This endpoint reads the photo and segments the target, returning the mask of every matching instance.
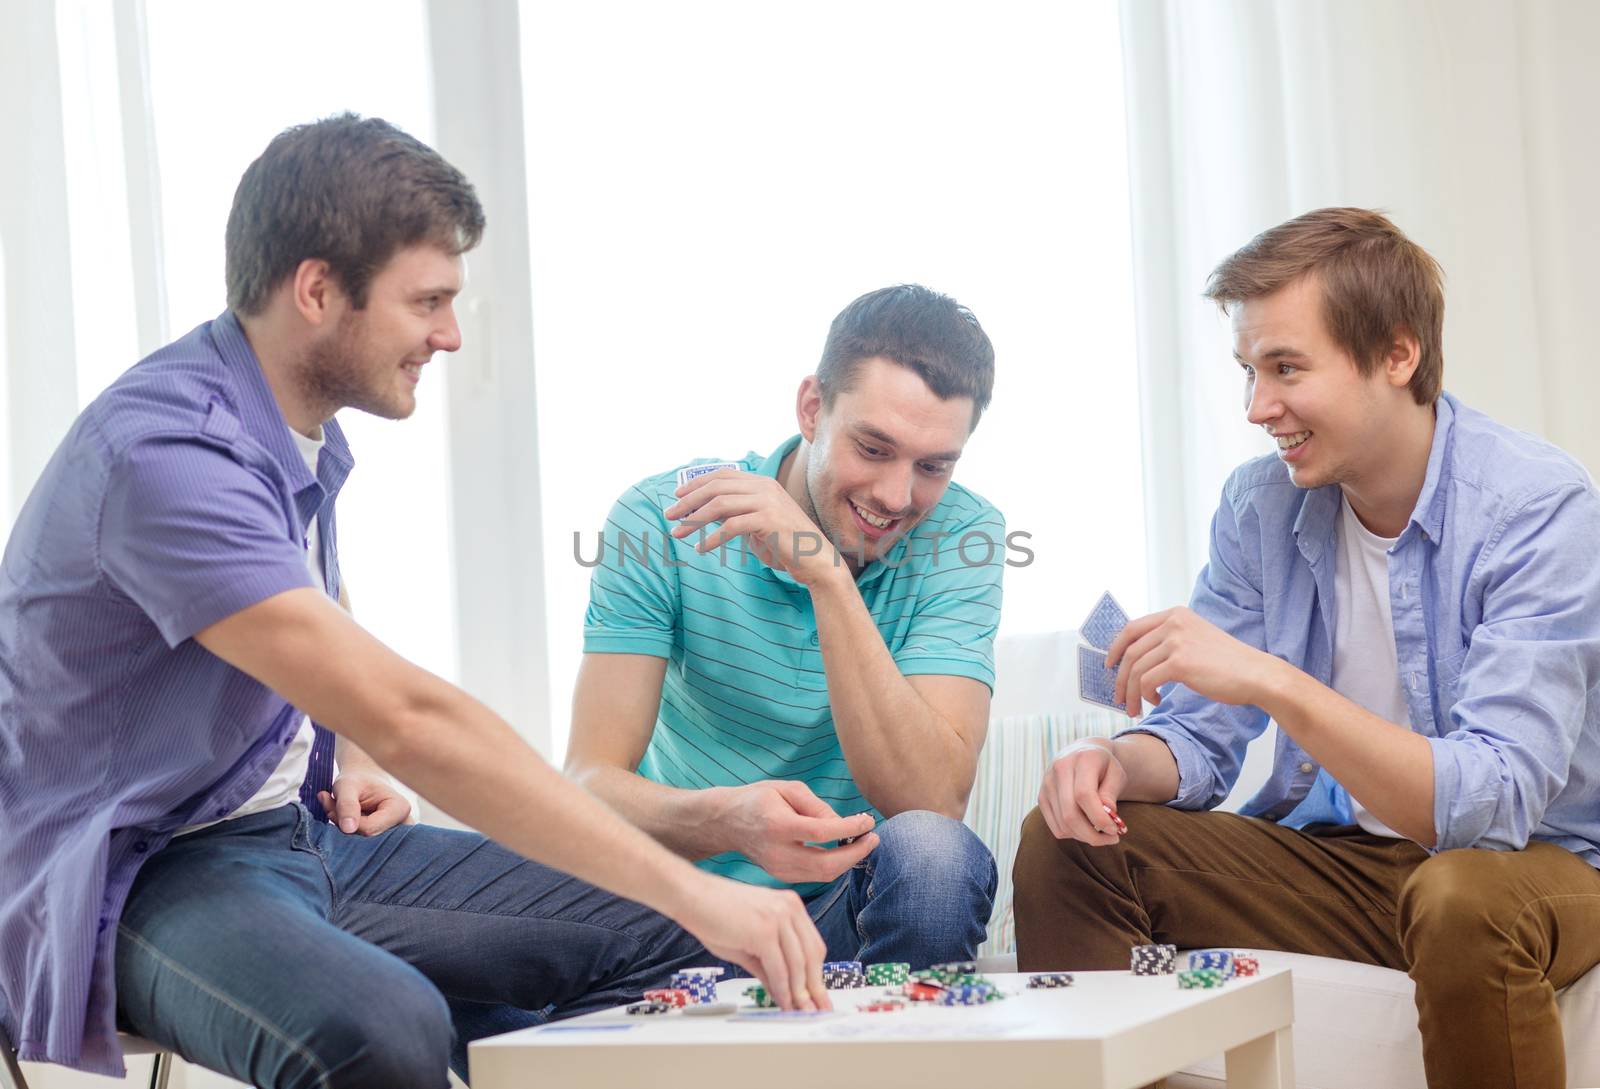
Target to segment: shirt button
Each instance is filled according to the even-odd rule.
[[[147,841],[138,841],[133,846],[133,851],[138,854],[143,854],[148,851],[149,845]]]
[[[1313,765],[1309,762],[1302,762],[1299,766],[1299,770],[1301,773],[1310,774],[1313,770]]]

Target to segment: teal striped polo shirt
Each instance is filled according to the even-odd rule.
[[[604,526],[585,619],[584,652],[656,655],[668,660],[655,732],[637,771],[649,780],[687,789],[739,785],[766,779],[800,780],[843,816],[866,811],[881,819],[852,778],[835,732],[810,592],[790,576],[761,564],[737,542],[704,556],[693,550],[699,534],[675,541],[663,512],[676,501],[677,468],[641,480],[617,501]],[[938,505],[882,558],[868,565],[857,578],[858,590],[903,675],[963,675],[993,687],[993,641],[1000,616],[1005,550],[1004,518],[989,502],[952,482]],[[785,885],[739,853],[727,852],[700,861],[702,868],[749,883],[778,887]],[[752,452],[737,463],[745,470],[772,477],[801,440],[797,434],[766,458]],[[804,896],[824,886],[793,885]]]

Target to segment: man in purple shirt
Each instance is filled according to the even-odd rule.
[[[21,1057],[120,1074],[119,1025],[252,1085],[439,1087],[482,1027],[617,1003],[710,952],[758,973],[784,1006],[827,1006],[819,968],[824,946],[796,895],[714,878],[669,852],[549,767],[486,707],[389,651],[342,610],[334,502],[353,461],[333,414],[346,406],[394,419],[411,414],[424,364],[461,343],[452,303],[485,220],[470,183],[434,152],[385,122],[346,115],[282,132],[242,178],[226,228],[228,311],[131,368],[78,417],[22,509],[0,564],[0,1024]],[[405,823],[409,807],[380,768],[393,772],[450,813],[495,838]]]

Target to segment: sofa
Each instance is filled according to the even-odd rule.
[[[1001,637],[996,646],[996,682],[988,737],[965,820],[995,853],[1001,881],[980,963],[986,972],[1016,970],[1010,877],[1021,821],[1035,804],[1041,776],[1055,753],[1074,739],[1111,733],[1126,722],[1124,716],[1078,700],[1075,631]],[[1293,971],[1295,1010],[1294,1048],[1297,1085],[1303,1089],[1426,1089],[1411,981],[1403,972],[1329,958],[1259,949],[1263,970],[1288,967]],[[1599,967],[1558,995],[1566,1039],[1569,1087],[1600,1087],[1600,971]],[[1270,765],[1275,728],[1270,727],[1250,748],[1239,781],[1222,808],[1235,810],[1263,783]],[[1185,1070],[1172,1084],[1206,1085],[1224,1078],[1221,1054]]]

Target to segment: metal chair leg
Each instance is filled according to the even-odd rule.
[[[169,1052],[159,1052],[154,1056],[150,1081],[150,1089],[167,1089],[172,1065],[175,1060],[175,1056]]]
[[[27,1082],[23,1075],[10,1040],[4,1031],[0,1029],[0,1089],[28,1089]]]

